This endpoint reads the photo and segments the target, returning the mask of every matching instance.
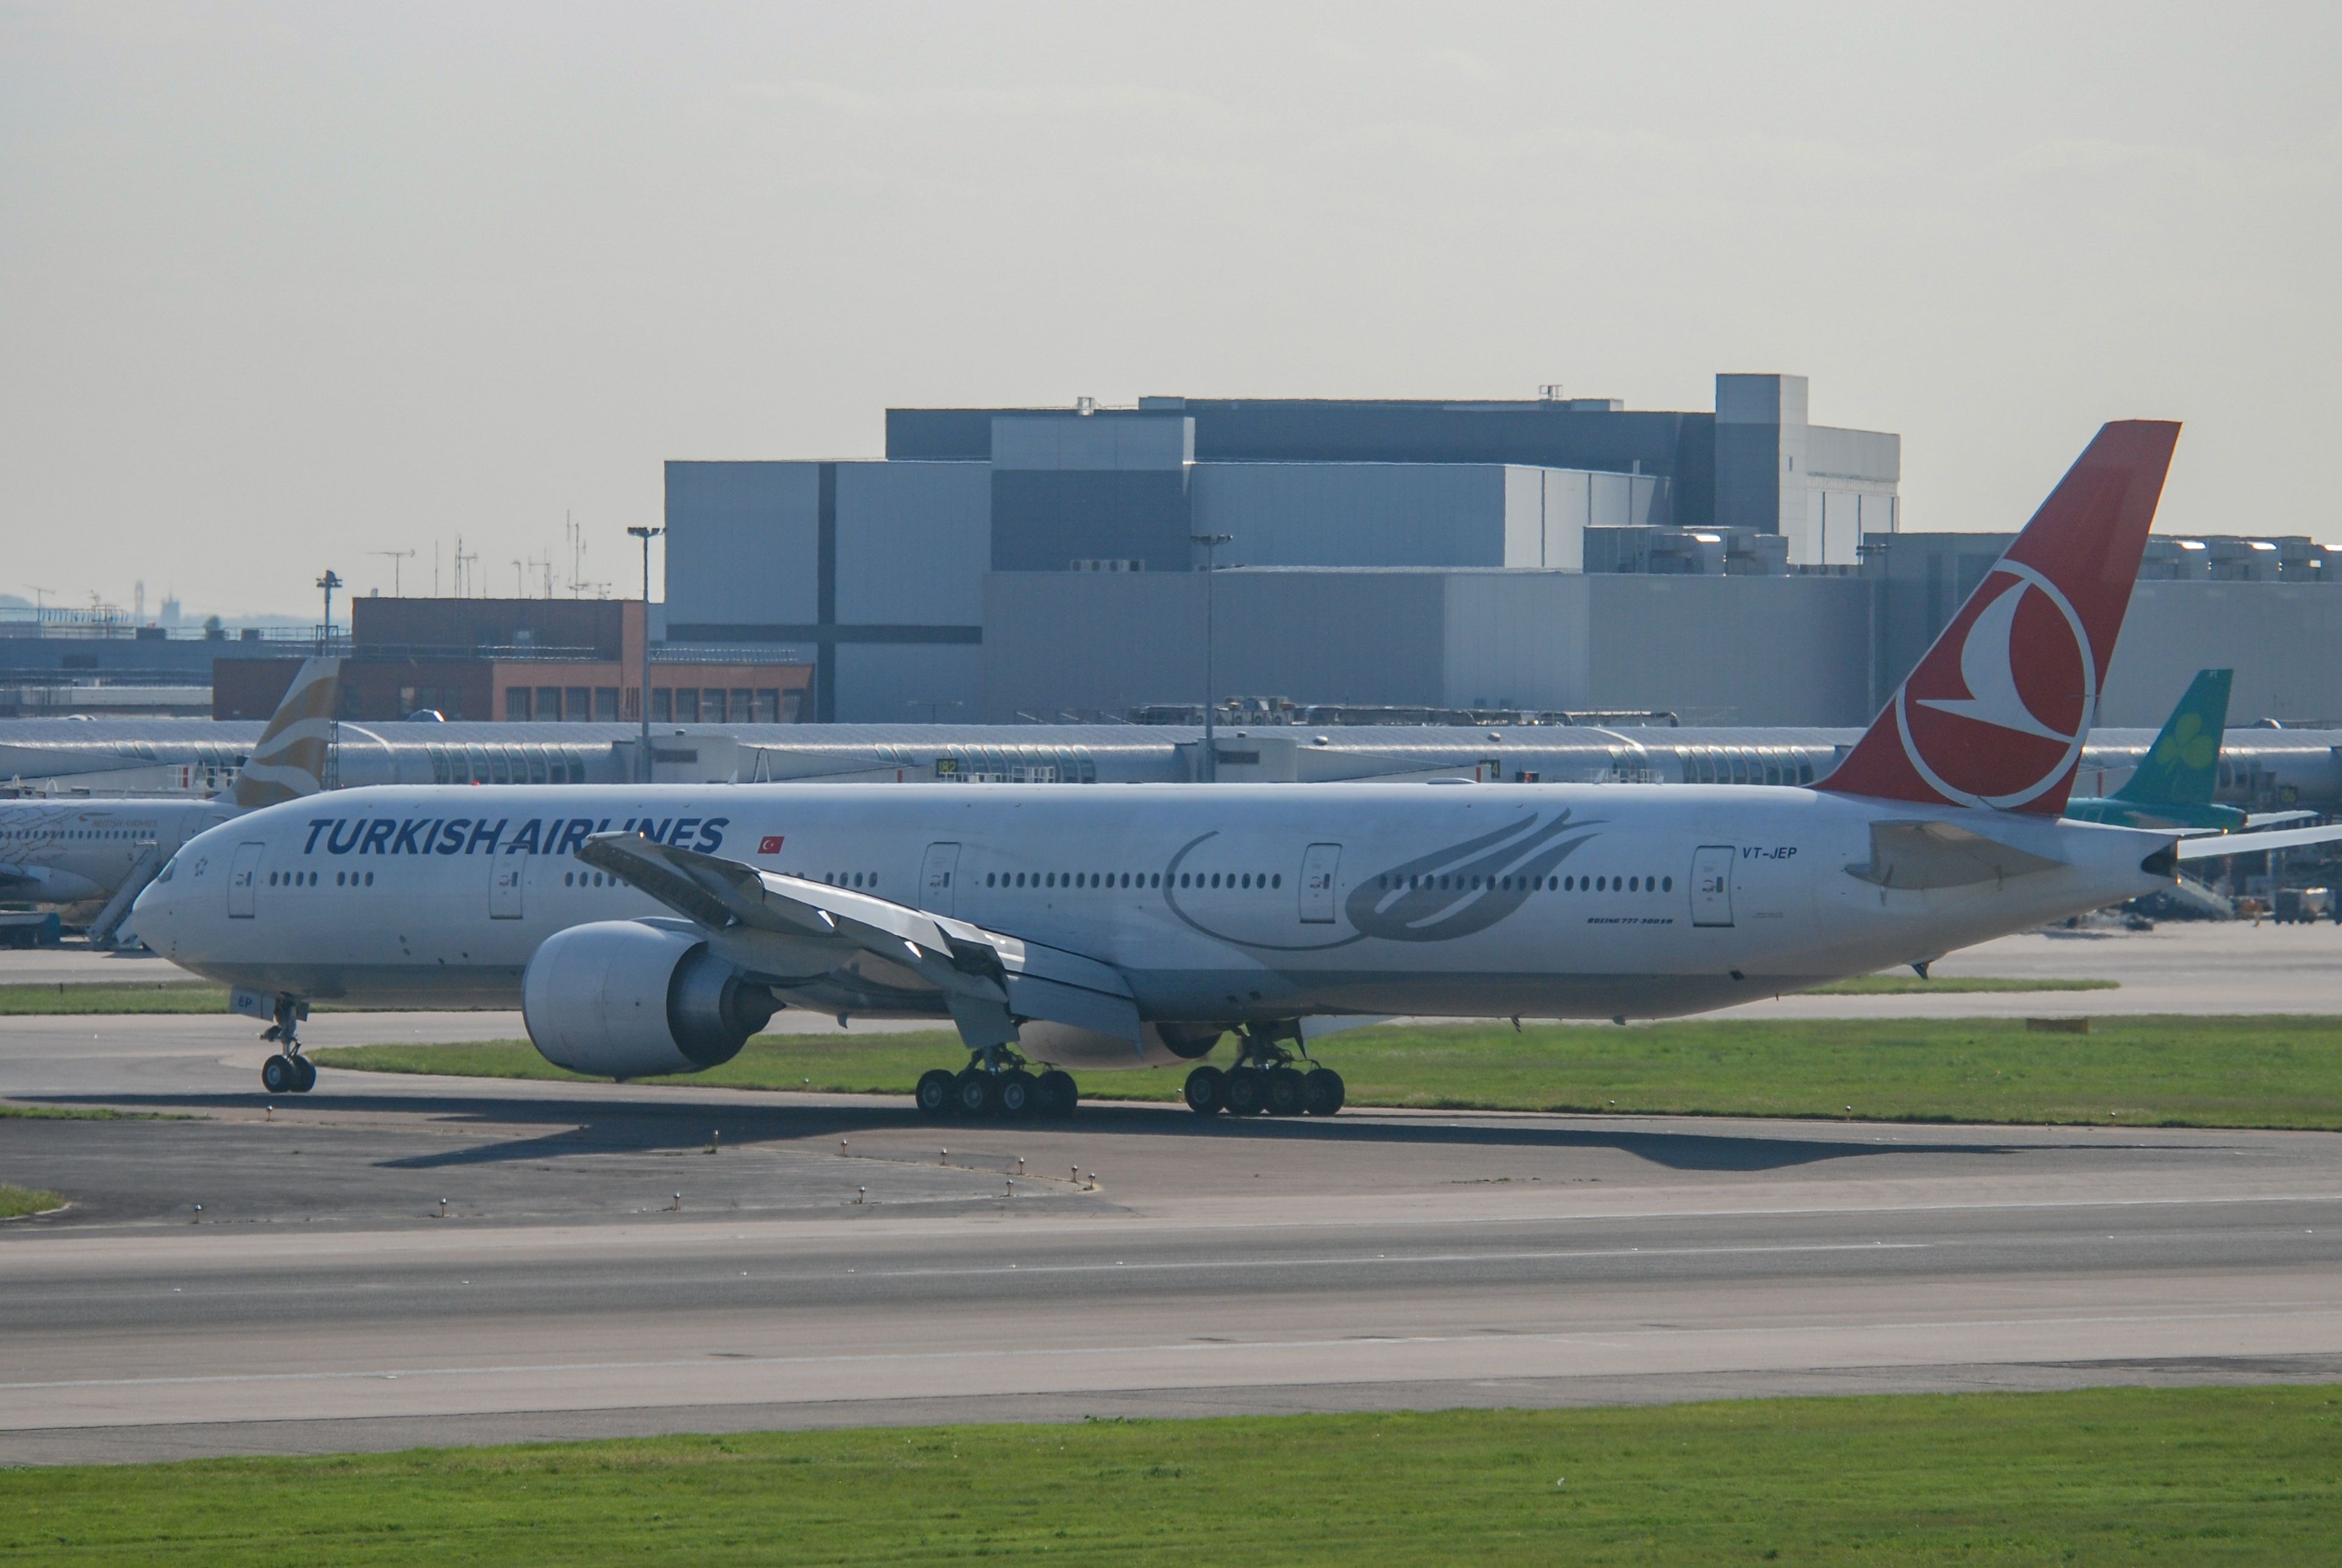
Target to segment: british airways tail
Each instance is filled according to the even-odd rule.
[[[2179,429],[2175,422],[2127,421],[2105,425],[2008,549],[1975,590],[1847,758],[1817,788],[1841,794],[1944,806],[1959,804],[2057,817],[2066,804],[2128,603]]]
[[[239,809],[251,810],[315,794],[324,788],[328,767],[334,720],[338,702],[340,659],[313,656],[304,662],[231,788],[231,800]]]

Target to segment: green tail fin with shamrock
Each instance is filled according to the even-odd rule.
[[[2233,675],[2230,669],[2200,670],[2147,754],[2113,799],[2137,804],[2203,805],[2212,801]]]

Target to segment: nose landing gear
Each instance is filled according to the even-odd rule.
[[[1308,1058],[1296,1020],[1249,1026],[1239,1034],[1237,1064],[1226,1070],[1201,1064],[1188,1074],[1183,1096],[1190,1110],[1206,1116],[1225,1111],[1235,1117],[1266,1114],[1281,1116],[1308,1114],[1328,1116],[1338,1113],[1346,1101],[1346,1085],[1339,1074]],[[1308,1064],[1306,1072],[1296,1062]]]
[[[318,1070],[302,1053],[296,1033],[298,1021],[307,1014],[306,1004],[281,993],[275,1001],[274,1021],[262,1038],[281,1044],[284,1050],[267,1059],[261,1071],[264,1090],[272,1094],[305,1094],[315,1088]]]

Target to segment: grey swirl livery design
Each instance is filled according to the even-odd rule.
[[[1404,942],[1444,942],[1483,932],[1515,913],[1546,875],[1594,836],[1598,822],[1574,822],[1566,808],[1546,819],[1533,815],[1485,835],[1434,852],[1362,881],[1346,902],[1345,914],[1361,934]]]
[[[1213,929],[1180,905],[1176,874],[1190,854],[1218,834],[1206,833],[1188,842],[1173,858],[1165,880],[1165,904],[1191,930],[1234,946],[1270,952],[1316,952],[1344,947],[1370,937],[1413,943],[1446,942],[1485,931],[1517,911],[1547,875],[1596,834],[1600,821],[1578,821],[1566,808],[1547,816],[1536,813],[1486,834],[1448,845],[1361,880],[1343,906],[1352,933],[1320,944],[1264,943]]]

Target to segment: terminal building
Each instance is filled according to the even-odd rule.
[[[836,722],[1107,720],[1201,698],[1209,619],[1212,688],[1321,706],[1673,711],[1686,724],[1857,726],[1867,722],[2024,520],[1998,534],[1912,533],[1901,514],[1899,436],[1811,423],[1804,377],[1725,375],[1712,412],[1640,412],[1598,397],[1509,402],[1142,399],[1135,408],[889,409],[883,460],[670,462],[666,473],[668,644],[762,647],[813,667],[804,718]],[[2279,530],[2262,536],[2156,540],[2101,705],[2101,723],[2153,726],[2199,666],[2236,667],[2235,713],[2309,722],[2342,714],[2342,561],[2309,537]]]

